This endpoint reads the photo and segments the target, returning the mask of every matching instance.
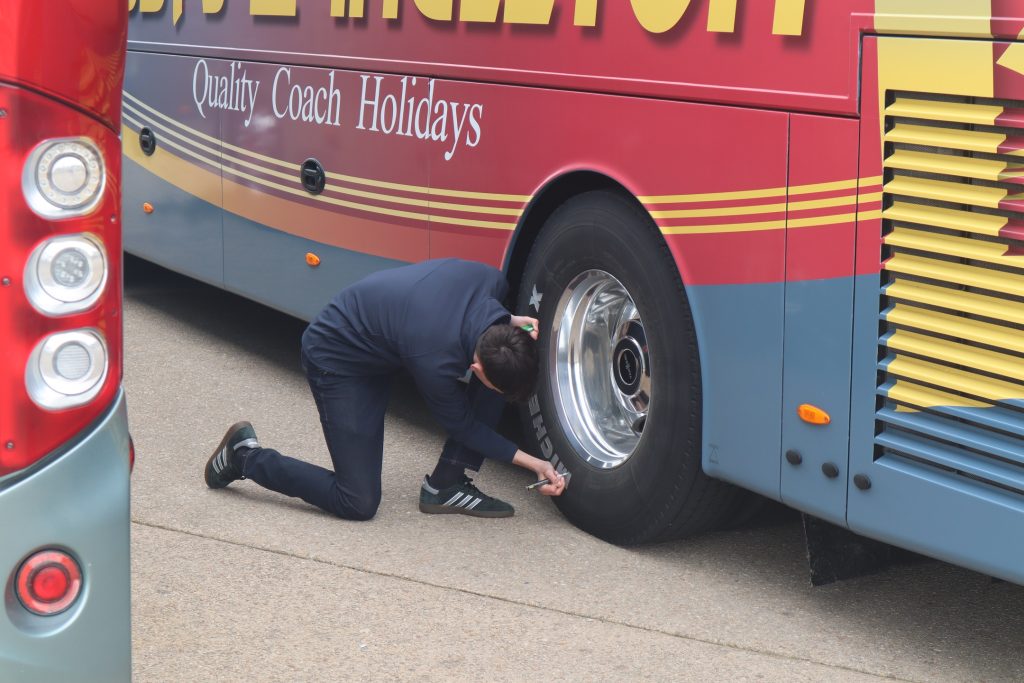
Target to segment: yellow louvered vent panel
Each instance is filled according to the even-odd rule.
[[[897,92],[888,94],[886,111],[883,262],[879,350],[879,404],[876,428],[877,458],[904,458],[1024,496],[1024,103]]]

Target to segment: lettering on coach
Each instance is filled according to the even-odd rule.
[[[377,76],[372,77],[361,75],[362,87],[358,129],[442,142],[452,140],[450,147],[443,156],[447,162],[452,159],[460,143],[464,140],[466,147],[477,147],[482,135],[481,125],[484,109],[483,104],[469,104],[435,98],[435,81],[429,78],[426,83],[425,94],[418,94],[417,84],[423,80],[407,76],[400,79]],[[388,87],[395,85],[397,79],[401,84],[399,92],[387,92]],[[382,84],[387,82],[382,95]]]
[[[316,87],[292,82],[290,67],[280,67],[273,81],[271,99],[272,110],[276,118],[335,126],[341,126],[341,91],[335,85],[335,72],[330,70],[325,82]],[[248,78],[245,66],[240,62],[230,62],[228,73],[216,74],[204,58],[196,62],[193,75],[193,99],[200,115],[206,119],[206,109],[216,109],[246,113],[244,127],[250,125],[255,108],[261,81]]]
[[[240,62],[231,62],[228,74],[218,75],[211,73],[206,61],[201,59],[196,64],[193,75],[193,98],[201,117],[206,118],[205,108],[231,111],[248,112],[244,125],[249,127],[260,82],[247,79],[247,72]]]
[[[460,147],[475,148],[480,144],[483,134],[484,105],[450,100],[438,94],[442,88],[435,80],[406,76],[359,75],[361,84],[359,100],[355,100],[351,91],[347,101],[339,83],[347,75],[337,76],[336,71],[283,66],[277,68],[268,94],[261,95],[261,80],[249,77],[250,65],[237,61],[226,63],[215,60],[198,59],[192,77],[192,97],[198,113],[205,119],[210,109],[241,113],[243,126],[249,127],[258,108],[264,112],[262,121],[271,121],[268,111],[277,119],[319,125],[341,127],[343,119],[360,131],[411,138],[415,141],[442,143],[444,160],[451,161]],[[342,116],[342,107],[358,107],[358,117]]]
[[[368,4],[378,6],[381,19],[399,20],[400,6],[408,7],[430,20],[439,22],[496,23],[534,25],[550,25],[553,19],[556,0],[461,0],[457,3],[453,0],[370,0],[330,0],[329,17],[366,17]],[[675,27],[695,3],[691,0],[629,0],[637,22],[649,33],[664,33]],[[773,34],[796,36],[803,35],[806,0],[774,0]],[[735,33],[737,6],[742,0],[709,0],[707,32]],[[573,25],[584,28],[597,28],[599,0],[557,0],[558,6],[568,11],[571,5]],[[249,0],[249,14],[256,16],[297,17],[298,0]],[[143,13],[155,13],[163,9],[166,0],[128,0],[129,13],[137,9]],[[202,0],[203,14],[219,14],[224,10],[225,0]],[[184,0],[170,0],[172,22],[177,25],[184,11]],[[745,0],[750,3],[769,0]],[[621,3],[627,0],[610,0]]]
[[[299,120],[340,127],[341,92],[335,85],[335,71],[330,71],[327,79],[328,83],[314,89],[312,85],[291,84],[291,69],[287,67],[280,67],[274,78],[272,98],[274,115],[279,119],[287,117],[295,121]],[[287,97],[283,94],[287,90]]]

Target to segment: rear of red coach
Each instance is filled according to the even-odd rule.
[[[129,481],[132,455],[122,388],[122,304],[119,127],[127,16],[122,0],[12,0],[0,7],[0,280],[0,502],[0,576],[5,591],[0,622],[0,681],[109,681],[130,680]]]

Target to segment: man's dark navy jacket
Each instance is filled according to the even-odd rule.
[[[502,272],[480,263],[444,258],[377,272],[341,291],[312,322],[303,336],[303,351],[307,359],[324,371],[345,376],[390,375],[403,367],[409,371],[438,421],[452,438],[482,456],[511,462],[517,446],[474,418],[466,393],[466,386],[461,381],[472,363],[478,338],[491,324],[509,322],[510,315],[501,302],[509,290]]]

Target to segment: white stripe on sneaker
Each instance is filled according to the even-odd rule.
[[[224,468],[225,450],[226,449],[222,449],[218,455],[214,462],[214,471],[219,475]]]
[[[455,495],[442,505],[450,505],[460,499],[463,495],[461,492],[457,492]]]
[[[477,498],[469,505],[468,505],[466,509],[471,510],[475,508],[481,501],[482,503],[482,499],[478,498]]]
[[[254,437],[251,437],[239,442],[233,446],[233,450],[237,450],[240,448],[258,448],[259,446],[258,440]]]
[[[467,495],[465,499],[459,503],[456,507],[457,507],[461,508],[467,506],[471,501],[479,499],[477,499]]]

